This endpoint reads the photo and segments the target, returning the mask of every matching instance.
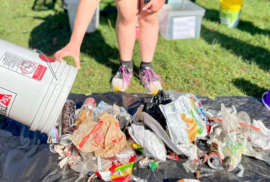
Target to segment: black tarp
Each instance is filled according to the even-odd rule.
[[[20,181],[27,182],[29,181],[33,182],[40,181],[46,182],[53,181],[75,181],[79,174],[71,170],[61,170],[57,164],[58,155],[50,152],[49,147],[47,144],[47,138],[46,134],[42,134],[38,131],[34,132],[30,131],[28,127],[12,120],[8,118],[0,121],[0,139],[1,143],[0,148],[0,182],[15,182]],[[270,112],[264,108],[259,99],[248,97],[220,97],[213,99],[205,97],[198,97],[201,101],[206,110],[210,109],[219,111],[221,103],[223,103],[228,107],[235,106],[238,111],[246,111],[252,119],[262,120],[269,129],[270,127]],[[217,172],[214,176],[202,178],[199,180],[204,181],[270,181],[269,169],[270,169],[269,165],[259,160],[244,156],[241,163],[245,169],[244,176],[240,178],[236,176],[240,170],[236,170],[232,172],[223,171]],[[168,181],[174,181],[185,178],[194,179],[194,174],[186,172],[181,164],[186,161],[183,158],[178,161],[167,160],[166,162],[159,163],[158,168],[153,171],[143,168],[139,168],[137,164],[134,165],[133,174],[138,177],[145,179],[150,182],[162,181],[168,177]],[[147,96],[143,94],[111,93],[106,93],[102,94],[92,94],[91,97],[95,98],[97,102],[102,100],[110,104],[116,103],[118,105],[127,108],[131,104]],[[73,100],[77,105],[78,108],[88,96],[82,95],[70,94],[69,99]],[[87,181],[86,177],[80,181]],[[96,179],[93,181],[101,181]]]

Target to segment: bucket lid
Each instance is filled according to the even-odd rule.
[[[243,1],[241,0],[220,0],[221,5],[221,9],[224,9],[234,11],[240,11],[243,5]]]

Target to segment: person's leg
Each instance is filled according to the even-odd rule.
[[[142,80],[145,89],[147,93],[153,94],[157,94],[158,90],[162,90],[162,86],[161,85],[162,79],[157,75],[156,75],[152,69],[152,63],[155,51],[158,38],[159,25],[158,24],[158,12],[150,13],[141,10],[144,5],[144,0],[140,0],[140,4],[139,25],[139,40],[140,44],[141,60],[142,61],[140,69],[140,76]]]
[[[121,61],[121,65],[119,70],[112,80],[112,86],[115,90],[120,91],[125,91],[128,87],[130,83],[130,77],[131,79],[133,73],[132,56],[133,51],[136,37],[136,23],[138,19],[138,0],[115,0],[116,5],[118,12],[118,14],[116,26],[116,32],[120,55]]]
[[[116,32],[118,44],[119,45],[120,57],[122,61],[129,61],[132,59],[132,55],[136,37],[136,23],[138,19],[138,0],[115,0],[116,5],[118,12],[116,27]]]
[[[141,58],[143,62],[145,62],[149,63],[153,61],[153,59],[157,42],[158,38],[159,25],[158,22],[158,12],[150,13],[141,10],[144,5],[144,0],[140,0],[140,4],[139,23],[139,40],[140,44]]]

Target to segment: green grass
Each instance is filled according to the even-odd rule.
[[[155,70],[164,80],[163,89],[184,92],[189,92],[203,96],[235,96],[235,95],[260,97],[263,92],[270,88],[270,18],[270,2],[267,0],[245,0],[240,23],[238,29],[230,29],[219,23],[219,0],[196,0],[198,4],[207,10],[202,22],[201,39],[195,39],[171,41],[167,41],[160,36],[159,38],[153,65]],[[69,29],[68,17],[61,7],[61,1],[45,0],[7,0],[0,0],[0,38],[30,49],[36,48],[51,56],[59,49],[68,43],[71,33]],[[112,13],[105,17],[101,17],[99,29],[94,33],[86,35],[82,47],[81,52],[82,70],[79,72],[72,89],[72,93],[86,93],[105,92],[112,91],[110,87],[110,81],[117,69],[119,64],[119,56],[115,33],[115,26],[116,13]],[[136,76],[131,82],[132,86],[127,92],[136,92],[143,93],[144,91],[140,81]],[[135,71],[139,71],[140,59],[139,45],[136,41],[133,58],[135,66]],[[112,0],[102,0],[100,7],[102,9],[109,9],[115,6]],[[72,58],[65,58],[70,64],[75,65]],[[53,45],[53,38],[57,39],[58,45]],[[35,2],[36,2],[34,9],[32,9]]]

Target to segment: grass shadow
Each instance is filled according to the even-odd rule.
[[[33,7],[32,5],[32,10],[37,11],[42,11],[53,10],[55,9],[55,5],[57,0],[49,0],[49,3],[48,0],[34,0]],[[43,3],[40,3],[41,2]]]
[[[218,23],[220,22],[219,17],[219,11],[217,10],[211,9],[207,9],[204,7],[206,9],[205,14],[203,18],[213,22]]]
[[[204,40],[210,44],[213,44],[213,42],[217,43],[228,51],[229,51],[237,56],[240,56],[244,60],[251,64],[252,63],[254,63],[258,65],[260,69],[264,70],[268,72],[270,69],[270,62],[269,57],[270,59],[270,54],[268,50],[260,47],[248,44],[244,42],[240,39],[236,39],[228,36],[216,31],[211,30],[202,25],[202,31],[201,36]]]
[[[239,24],[237,28],[238,29],[244,32],[250,33],[251,35],[262,34],[260,35],[270,36],[270,30],[261,29],[255,26],[252,22],[246,21],[240,19]],[[205,15],[204,18],[208,20],[213,22],[218,23],[220,22],[219,17],[219,12],[218,10],[210,9],[206,9]]]
[[[254,84],[247,80],[243,78],[236,78],[238,79],[234,79],[232,82],[234,85],[236,87],[242,92],[248,96],[250,96],[259,98],[263,95],[261,94],[268,91],[266,88],[260,87],[256,84]]]

